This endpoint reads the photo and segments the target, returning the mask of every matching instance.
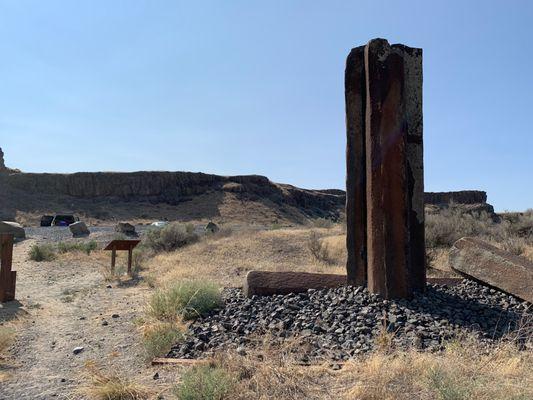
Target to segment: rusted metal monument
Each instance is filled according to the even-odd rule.
[[[114,276],[115,271],[116,261],[116,251],[128,251],[128,266],[127,272],[131,277],[132,267],[133,250],[140,242],[140,240],[113,240],[103,249],[112,252],[111,257],[111,272]]]
[[[369,290],[386,298],[408,298],[416,291],[424,290],[426,283],[424,225],[423,145],[422,136],[422,49],[412,48],[400,44],[390,45],[385,39],[373,39],[367,45],[352,49],[347,59],[345,74],[345,85],[347,144],[346,210],[347,222],[347,275],[349,284],[367,285]]]
[[[16,271],[12,271],[13,245],[14,236],[11,234],[0,234],[0,302],[7,302],[15,299],[16,277]]]

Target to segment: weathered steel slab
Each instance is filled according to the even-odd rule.
[[[512,254],[497,248],[479,239],[475,238],[465,237],[455,242],[449,254],[449,259],[452,269],[462,275],[473,279],[479,282],[513,295],[523,300],[533,303],[533,263],[525,258],[516,256]]]
[[[347,255],[347,262],[346,266],[348,283],[356,285],[362,285],[366,283],[366,192],[365,124],[366,90],[364,63],[364,45],[351,50],[346,62],[345,77],[346,130],[347,136],[346,159],[346,213],[347,231],[346,235]]]

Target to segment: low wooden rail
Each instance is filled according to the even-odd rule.
[[[0,302],[7,302],[15,299],[16,277],[16,271],[12,271],[13,245],[14,236],[11,234],[0,234]]]

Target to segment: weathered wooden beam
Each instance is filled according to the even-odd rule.
[[[274,295],[282,295],[290,293],[298,293],[305,292],[309,289],[323,289],[334,288],[347,285],[347,276],[338,274],[326,274],[299,272],[291,272],[253,271],[249,271],[246,277],[243,289],[244,293],[248,297],[255,295],[265,296]],[[463,278],[428,278],[427,282],[436,284],[452,286],[460,283]]]
[[[5,302],[15,300],[16,282],[16,271],[12,271],[13,245],[14,236],[11,234],[0,234],[0,302]]]
[[[426,283],[424,230],[423,154],[422,135],[422,50],[401,45],[390,45],[385,39],[373,39],[366,46],[353,49],[348,57],[345,75],[346,117],[347,131],[347,196],[346,205],[347,227],[347,273],[349,283],[363,284],[366,280],[368,289],[387,298],[399,297],[404,298],[412,296],[415,291],[424,290]]]
[[[449,259],[452,269],[462,275],[515,296],[533,304],[533,263],[525,258],[514,255],[476,238],[464,237],[455,242],[449,254]]]
[[[266,271],[258,271],[252,270],[247,273],[243,289],[245,295],[248,297],[255,295],[268,295],[306,292],[309,289],[315,289],[332,288],[346,285],[348,279],[345,275],[282,271],[278,272]]]
[[[347,59],[345,73],[346,132],[347,136],[346,159],[346,216],[347,230],[346,234],[347,256],[346,266],[348,283],[354,285],[364,285],[367,279],[366,248],[366,183],[365,130],[366,88],[364,61],[364,53],[365,45],[352,49]]]

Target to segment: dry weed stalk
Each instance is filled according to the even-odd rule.
[[[86,383],[80,387],[79,392],[91,399],[102,400],[144,400],[149,399],[152,394],[145,386],[135,383],[114,373],[105,373],[92,361],[86,362],[86,371],[85,375]]]

